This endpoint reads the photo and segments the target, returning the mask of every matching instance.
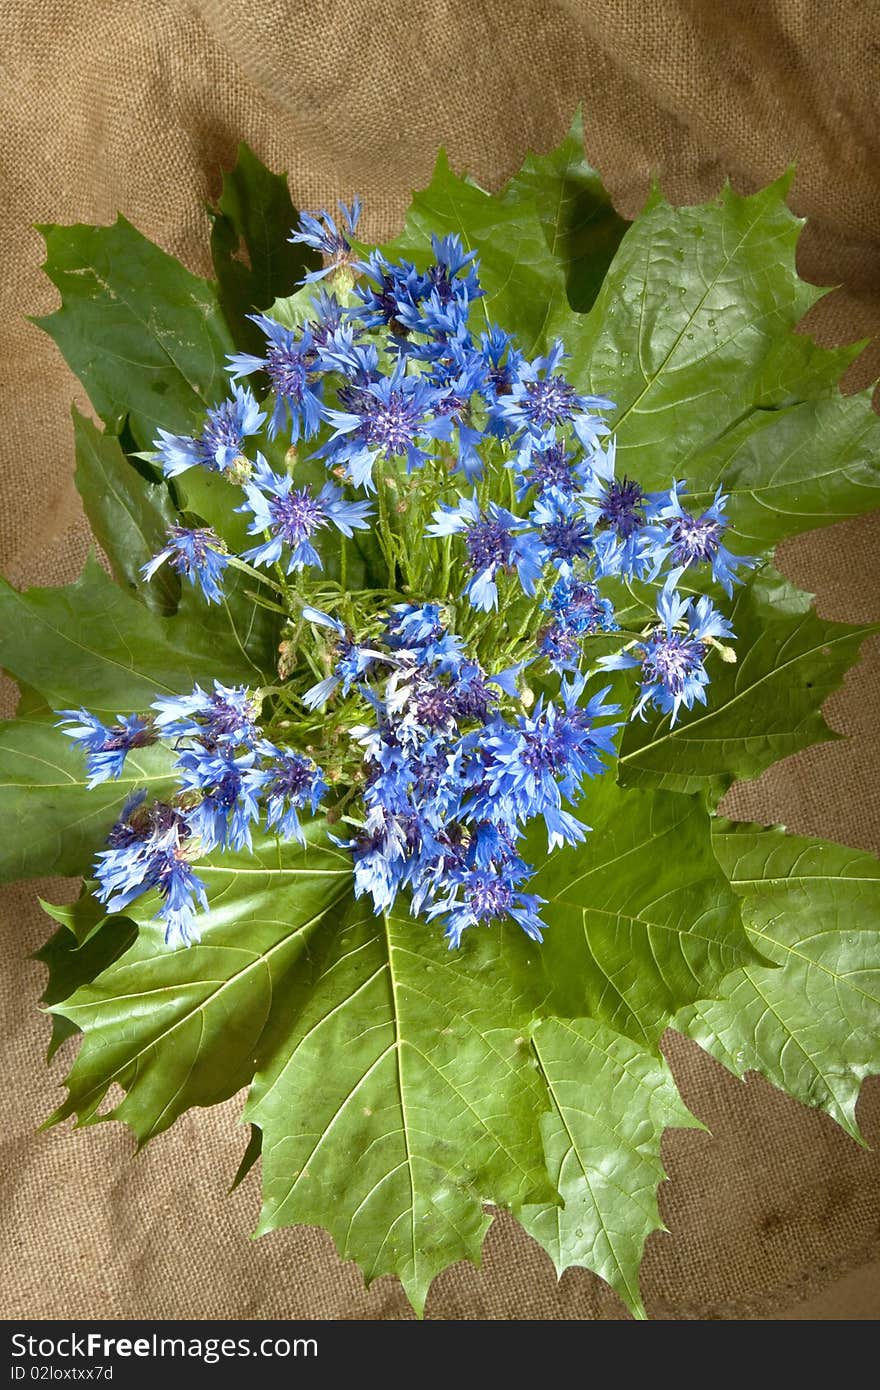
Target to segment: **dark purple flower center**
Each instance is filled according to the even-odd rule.
[[[532,479],[541,492],[551,487],[555,488],[566,495],[571,495],[576,491],[577,485],[567,458],[564,444],[558,441],[548,449],[538,453],[537,458],[531,469]]]
[[[307,487],[299,490],[293,490],[285,496],[273,497],[269,504],[273,522],[279,533],[290,543],[295,545],[311,535],[318,529],[326,524],[326,515],[323,506]]]
[[[525,384],[528,397],[527,413],[532,421],[543,428],[571,418],[575,412],[577,401],[575,389],[561,376],[552,376],[542,380],[530,381]]]
[[[639,484],[625,477],[612,481],[607,488],[604,502],[599,515],[599,521],[611,527],[623,540],[628,538],[643,525],[645,517],[644,508],[644,494]]]
[[[419,430],[422,418],[422,412],[412,398],[399,391],[392,391],[387,402],[373,398],[374,403],[359,429],[358,433],[370,443],[382,447],[388,457],[406,452]]]
[[[476,874],[469,879],[465,894],[467,903],[477,921],[489,920],[506,914],[513,900],[513,890],[500,876]]]
[[[468,530],[465,543],[471,567],[478,573],[492,566],[505,566],[509,564],[513,548],[513,537],[500,521],[484,517]]]
[[[295,346],[274,344],[269,347],[266,357],[266,370],[275,391],[278,395],[297,404],[301,401],[307,385],[307,374],[302,355]]]
[[[272,769],[273,776],[267,787],[267,793],[272,796],[283,796],[295,801],[310,792],[314,778],[314,768],[304,759],[289,755],[284,761]]]
[[[643,665],[645,673],[649,679],[659,682],[673,695],[681,695],[690,677],[701,667],[705,651],[704,644],[680,633],[668,635],[655,634],[650,640]]]
[[[553,774],[564,770],[567,759],[565,743],[557,734],[551,733],[545,728],[540,728],[528,731],[524,735],[525,744],[521,756],[522,763],[539,775],[546,772]]]
[[[448,687],[437,685],[428,685],[416,698],[416,709],[420,722],[433,729],[446,723],[452,712],[452,702],[451,693]]]
[[[206,727],[202,735],[202,741],[208,746],[212,740],[228,736],[237,736],[242,739],[254,732],[252,716],[240,706],[216,694],[209,696],[209,708],[206,718]]]
[[[706,513],[699,519],[685,513],[670,524],[673,546],[671,557],[674,564],[685,566],[695,562],[712,560],[717,552],[725,524],[711,518]]]
[[[553,558],[569,561],[588,555],[591,544],[589,530],[585,523],[575,519],[569,520],[560,519],[547,524],[541,530],[542,539],[550,550]]]
[[[576,633],[571,629],[556,623],[547,627],[540,632],[538,638],[538,648],[540,655],[544,656],[555,662],[570,662],[576,657],[579,651],[579,644]]]
[[[473,719],[485,722],[497,698],[486,684],[482,672],[476,672],[468,678],[458,683],[455,692],[455,709],[458,717]]]

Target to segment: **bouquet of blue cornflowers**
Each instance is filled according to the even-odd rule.
[[[753,1068],[858,1134],[854,1113],[861,1077],[878,1069],[876,869],[868,856],[718,816],[726,786],[829,734],[819,710],[868,630],[823,621],[770,564],[778,539],[868,509],[880,492],[870,400],[836,390],[853,350],[826,351],[791,329],[817,293],[796,278],[785,180],[758,194],[675,211],[654,192],[639,220],[627,227],[583,157],[578,127],[492,197],[440,164],[395,243],[375,249],[358,240],[360,205],[299,217],[285,189],[244,147],[212,217],[216,284],[197,279],[120,221],[112,228],[49,228],[47,267],[64,300],[45,324],[88,389],[105,430],[76,417],[78,487],[114,578],[92,561],[71,589],[4,593],[3,661],[24,687],[21,714],[6,727],[9,875],[92,871],[76,904],[48,909],[61,926],[45,950],[55,1039],[84,1034],[58,1117],[93,1122],[113,1081],[126,1093],[114,1112],[145,1141],[190,1106],[214,1103],[248,1084],[251,1137],[239,1176],[261,1158],[266,1192],[260,1230],[294,1222],[323,1223],[368,1276],[396,1272],[419,1312],[434,1274],[456,1258],[478,1258],[490,1203],[510,1208],[562,1269],[581,1264],[606,1277],[639,1316],[638,1261],[657,1214],[662,1129],[692,1124],[657,1044],[672,1023],[739,1074]]]

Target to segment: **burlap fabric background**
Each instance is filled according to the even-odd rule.
[[[188,8],[151,0],[9,0],[0,18],[2,338],[0,559],[16,583],[73,579],[84,557],[88,536],[73,483],[69,399],[85,400],[48,339],[22,317],[54,307],[34,221],[110,221],[118,210],[197,271],[207,270],[205,204],[244,137],[271,166],[288,169],[296,202],[310,208],[359,190],[367,202],[366,234],[386,235],[398,224],[411,188],[427,181],[438,141],[445,141],[454,165],[495,187],[518,166],[526,150],[555,144],[583,99],[590,152],[623,212],[635,213],[656,170],[674,200],[711,196],[727,173],[748,192],[798,158],[793,204],[812,221],[802,244],[802,274],[845,287],[813,313],[813,331],[829,343],[880,331],[880,165],[877,161],[880,19],[871,0],[587,0],[531,4],[507,0],[298,0],[202,0]],[[250,1242],[259,1200],[256,1172],[230,1199],[222,1193],[244,1147],[237,1099],[212,1112],[192,1112],[135,1159],[131,1137],[118,1125],[36,1134],[61,1078],[63,1057],[50,1078],[42,1063],[49,1025],[36,1008],[43,971],[26,957],[48,933],[31,885],[7,893],[1,993],[6,1044],[2,1140],[2,1309],[6,1317],[406,1317],[409,1309],[393,1280],[381,1279],[369,1293],[320,1232],[300,1228]],[[651,1238],[644,1271],[648,1308],[661,1318],[871,1317],[880,1312],[880,1155],[861,1151],[824,1116],[804,1110],[756,1078],[739,1084],[690,1045],[672,1038],[668,1051],[685,1098],[713,1134],[671,1133],[663,1143],[670,1178],[660,1200],[671,1234]],[[793,758],[729,798],[732,812],[878,850],[878,667],[875,647],[826,710],[832,726],[853,736]],[[429,1317],[614,1318],[625,1316],[616,1299],[590,1274],[573,1270],[558,1285],[548,1260],[510,1220],[498,1218],[488,1239],[482,1271],[459,1265],[439,1278],[428,1302]],[[875,559],[880,530],[876,519],[821,532],[786,546],[782,564],[793,580],[817,592],[820,613],[850,621],[880,618]],[[880,1141],[880,1084],[866,1085],[859,1118],[869,1140]],[[858,386],[877,375],[880,355],[871,349],[850,374]]]

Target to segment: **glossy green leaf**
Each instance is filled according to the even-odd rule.
[[[767,567],[753,582],[737,590],[729,612],[736,637],[737,662],[725,664],[715,652],[707,657],[712,677],[706,706],[682,711],[676,724],[650,710],[645,721],[636,720],[628,724],[621,745],[618,779],[625,785],[654,785],[685,792],[724,787],[736,778],[752,778],[779,759],[814,743],[836,738],[820,711],[825,698],[838,688],[866,636],[875,628],[821,620],[812,608],[812,596],[797,589]]]
[[[81,986],[87,985],[132,945],[137,929],[129,919],[117,917],[110,920],[104,918],[105,926],[80,944],[70,930],[60,929],[34,957],[48,967],[49,977],[41,1002],[49,1007],[69,997]],[[74,1022],[61,1013],[52,1013],[52,1033],[48,1049],[49,1061],[64,1041],[80,1031]]]
[[[590,1269],[611,1284],[637,1318],[647,1317],[639,1290],[638,1272],[646,1239],[654,1230],[663,1229],[655,1192],[665,1177],[659,1146],[666,1127],[703,1128],[682,1103],[667,1063],[593,1019],[553,1020],[538,1023],[532,1034],[535,1052],[553,1107],[541,1120],[548,1169],[564,1201],[564,1206],[526,1207],[518,1219],[551,1257],[559,1275],[574,1265]]]
[[[796,277],[795,248],[802,224],[785,206],[788,176],[751,197],[742,198],[727,187],[716,202],[690,208],[672,208],[655,189],[644,210],[625,235],[591,312],[579,321],[571,373],[616,402],[612,423],[617,438],[619,469],[650,487],[667,487],[672,476],[689,477],[687,459],[751,413],[764,359],[822,293]]]
[[[863,1078],[880,1071],[880,866],[874,856],[820,840],[786,835],[780,830],[721,821],[712,836],[721,865],[740,897],[748,933],[761,952],[781,968],[773,969],[749,965],[731,974],[716,997],[686,1007],[674,1023],[739,1077],[753,1069],[803,1103],[826,1110],[854,1139],[861,1140],[854,1112]]]
[[[229,683],[259,684],[262,673],[247,651],[243,633],[239,642],[229,633],[223,643],[213,626],[156,617],[112,582],[96,562],[90,558],[80,580],[62,588],[31,589],[22,593],[0,580],[0,665],[38,691],[53,708],[84,706],[94,712],[113,716],[145,707],[159,694],[179,693],[218,677]]]
[[[542,224],[550,251],[563,264],[568,302],[575,311],[584,312],[591,307],[628,224],[616,211],[598,173],[585,159],[583,117],[579,111],[566,138],[547,155],[529,155],[520,171],[512,178],[498,196],[513,207],[533,200]]]
[[[710,845],[708,816],[699,798],[663,793],[624,792],[610,777],[594,781],[579,812],[594,828],[581,846],[552,853],[533,881],[534,891],[549,900],[542,913],[550,928],[543,946],[530,957],[530,969],[541,977],[545,1014],[568,1018],[588,1014],[649,1048],[654,1047],[672,1015],[685,998],[694,999],[713,991],[727,972],[748,960],[752,952],[740,921],[738,902],[718,868]],[[533,863],[542,849],[537,836],[530,848]]]
[[[53,338],[85,388],[98,414],[112,432],[118,433],[127,417],[139,449],[150,450],[158,428],[187,433],[200,425],[205,408],[227,395],[226,356],[234,347],[220,309],[214,285],[194,275],[142,235],[121,216],[111,227],[43,227],[48,252],[44,270],[63,295],[60,309],[37,321]]]
[[[880,419],[871,407],[871,391],[846,397],[837,394],[801,402],[783,409],[757,411],[687,463],[692,482],[692,511],[709,504],[719,484],[730,497],[731,548],[742,553],[762,554],[787,537],[855,517],[880,506]]]
[[[74,408],[73,415],[76,456],[76,484],[93,533],[109,562],[115,579],[128,592],[138,597],[150,608],[162,615],[170,615],[176,610],[180,597],[180,581],[172,568],[166,565],[148,582],[142,578],[141,569],[165,544],[168,528],[178,517],[165,481],[148,481],[127,457],[117,437],[103,432]]]
[[[304,275],[320,266],[320,256],[310,248],[287,240],[299,217],[291,201],[286,175],[271,173],[246,143],[238,146],[236,166],[224,173],[222,189],[212,216],[211,253],[218,284],[220,304],[238,348],[261,355],[266,339],[246,315],[269,308],[277,297],[289,295]]]
[[[90,862],[131,792],[140,786],[159,796],[173,785],[170,752],[160,747],[135,750],[128,756],[123,776],[88,791],[84,757],[50,720],[19,719],[0,724],[0,818],[4,827],[0,848],[0,881],[10,881],[47,874],[78,875],[87,870]]]

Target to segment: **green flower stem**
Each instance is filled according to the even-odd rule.
[[[227,558],[230,565],[254,579],[273,588],[280,593],[285,593],[284,586],[275,582],[267,573],[257,569],[233,554],[229,554]]]

